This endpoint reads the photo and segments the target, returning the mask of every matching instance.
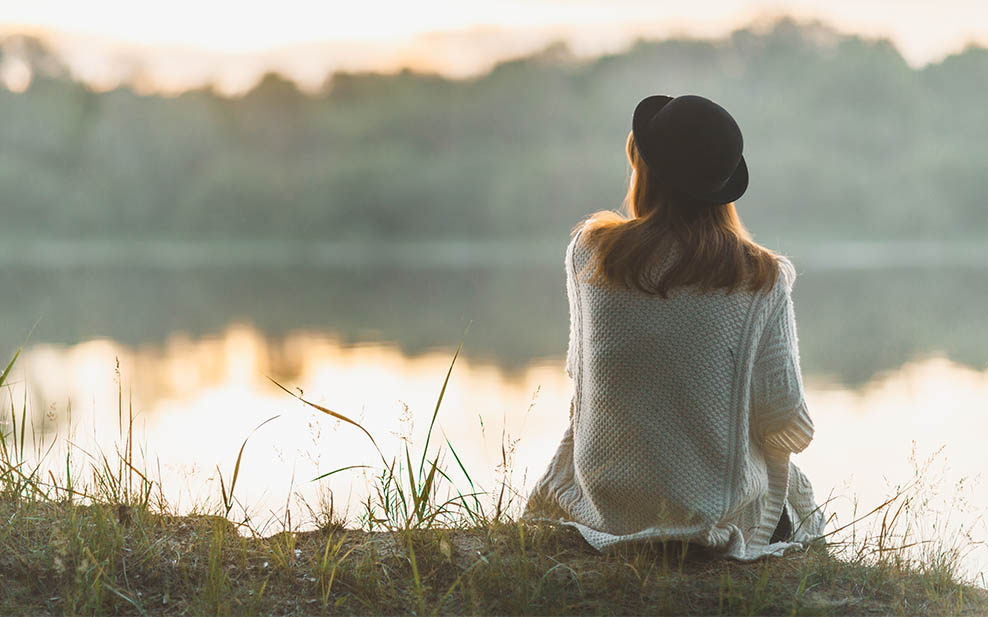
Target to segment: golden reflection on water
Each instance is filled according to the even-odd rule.
[[[87,466],[86,452],[112,452],[119,439],[119,422],[133,409],[136,459],[160,485],[169,507],[181,512],[219,503],[218,466],[228,481],[241,443],[264,419],[279,416],[249,437],[235,494],[259,528],[270,528],[289,504],[296,524],[331,491],[337,511],[348,507],[352,524],[360,513],[357,501],[366,494],[366,480],[360,471],[340,473],[314,484],[314,476],[348,465],[380,465],[372,445],[358,430],[303,406],[268,381],[270,376],[292,389],[301,387],[307,398],[356,419],[373,434],[385,456],[399,455],[405,439],[419,453],[453,352],[432,352],[410,357],[388,344],[345,345],[325,335],[300,332],[272,342],[247,326],[234,326],[218,337],[196,340],[176,335],[164,346],[130,349],[102,339],[65,348],[40,344],[26,351],[15,370],[9,401],[20,401],[26,386],[34,426],[58,447],[49,456],[54,470],[64,466],[66,436],[80,449],[72,454],[76,465]],[[812,480],[818,497],[836,517],[831,529],[869,510],[919,475],[917,532],[927,538],[969,530],[973,541],[987,541],[988,487],[982,478],[988,422],[988,371],[974,371],[940,357],[905,365],[853,391],[808,378],[807,399],[818,430],[813,445],[795,459]],[[558,358],[512,373],[460,357],[453,371],[437,424],[456,450],[476,484],[493,491],[502,454],[502,429],[511,448],[511,484],[523,495],[546,465],[567,422],[571,385]],[[985,571],[988,559],[983,548],[972,550],[966,561],[971,572]],[[466,483],[451,459],[446,467],[466,492]]]

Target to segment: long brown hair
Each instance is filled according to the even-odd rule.
[[[587,267],[592,270],[591,281],[600,284],[621,285],[665,297],[674,287],[695,285],[702,291],[723,288],[729,293],[744,288],[754,291],[773,286],[780,270],[774,252],[755,243],[739,218],[733,203],[713,205],[698,203],[688,196],[661,185],[650,173],[635,144],[633,134],[629,134],[626,149],[633,174],[624,203],[625,215],[610,211],[597,212],[583,227],[585,240],[595,249],[595,257]],[[680,249],[674,263],[654,280],[649,275],[652,266],[663,251],[674,247]]]

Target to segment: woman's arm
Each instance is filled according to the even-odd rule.
[[[794,452],[800,452],[808,446],[813,437],[814,427],[805,403],[799,359],[796,325],[791,293],[795,272],[787,259],[782,265],[780,274],[783,278],[784,293],[770,315],[759,345],[753,370],[751,406],[752,427],[757,439],[766,447]]]
[[[578,294],[578,274],[576,270],[575,255],[576,246],[582,232],[582,228],[572,239],[567,248],[565,258],[566,282],[570,321],[569,332],[569,340],[566,361],[566,373],[572,379],[576,374],[576,364],[579,356],[578,347],[580,343],[580,306]]]

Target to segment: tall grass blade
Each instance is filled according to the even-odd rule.
[[[320,475],[312,479],[311,481],[317,481],[340,472],[352,469],[361,468],[370,468],[370,465],[350,465]]]
[[[23,348],[24,347],[20,347],[14,354],[12,358],[3,371],[0,375],[0,388],[5,384],[11,370],[19,356]]]
[[[20,447],[20,460],[25,461],[25,443],[26,421],[27,388],[24,388],[24,397],[22,409],[21,422]]]
[[[452,445],[448,438],[444,434],[444,438],[448,448],[453,455],[459,467],[470,485],[471,489],[475,491],[475,486],[470,475],[466,469],[465,466],[459,457],[455,449]]]
[[[470,325],[469,322],[453,357],[442,386],[430,423],[422,453],[419,469],[419,474],[422,474],[430,440],[438,414],[453,368],[464,343]]]
[[[414,516],[418,513],[419,507],[419,497],[416,485],[413,469],[411,462],[409,449],[406,442],[405,449],[407,467],[407,471],[409,479],[409,489],[411,493],[412,501],[412,511],[408,512],[406,507],[406,519],[405,528],[409,527]]]
[[[484,494],[484,492],[478,492],[473,482],[471,477],[448,438],[444,434],[444,438],[449,449],[468,482],[471,488],[471,492],[474,496],[475,506],[478,508],[476,513],[471,512],[471,514],[479,514],[481,508],[479,500],[475,496],[479,494]],[[450,482],[451,485],[455,485],[447,475],[440,470],[440,472],[446,480]],[[457,491],[461,498],[465,497],[457,490]],[[465,501],[462,505],[466,506]]]
[[[418,500],[416,514],[421,523],[425,517],[425,510],[427,506],[430,492],[436,473],[439,458],[437,456],[433,461],[431,469],[422,487],[420,496]]]
[[[37,326],[41,322],[40,316],[37,321],[32,326],[21,345],[14,354],[12,358],[0,375],[0,388],[5,384],[11,370],[23,349],[27,343]]]
[[[225,483],[223,478],[222,473],[218,465],[217,466],[217,473],[221,487],[221,495],[223,502],[225,510],[228,514],[232,507],[228,499],[227,492],[225,487]]]
[[[17,450],[18,438],[18,422],[15,405],[12,394],[11,392],[9,397],[10,405],[10,416],[11,422],[10,445],[11,455],[5,455],[5,459],[8,463],[12,461],[15,463],[19,463]]]
[[[458,496],[449,498],[441,507],[451,504],[458,501],[463,508],[475,523],[480,521],[482,512],[482,507],[476,496],[487,495],[488,492],[475,490],[465,495],[457,488],[455,482],[444,472],[442,468],[437,468],[437,474],[442,478],[447,481],[456,492]],[[467,497],[472,497],[474,501],[474,509],[466,501]]]
[[[369,438],[383,461],[385,461],[383,454],[373,437],[361,424],[340,413],[334,411],[305,399],[301,396],[293,392],[277,381],[270,377],[267,378],[285,392],[307,405],[312,407],[330,416],[347,423],[351,424],[359,429]]]
[[[867,513],[838,528],[814,538],[814,541],[826,538],[840,532],[849,527],[850,527],[885,508],[908,492],[919,480],[913,480],[893,496]]]
[[[73,483],[72,478],[70,458],[69,452],[67,452],[66,455],[65,467],[66,471],[66,477],[65,488],[68,495],[70,496],[72,492]]]
[[[233,505],[233,496],[238,477],[243,454],[247,443],[251,436],[258,430],[266,424],[280,417],[280,415],[276,415],[262,422],[252,430],[244,440],[238,453],[233,474],[231,480],[229,494],[227,495],[225,488],[223,484],[222,474],[220,474],[221,490],[223,493],[224,505],[226,509],[225,515],[229,515]]]

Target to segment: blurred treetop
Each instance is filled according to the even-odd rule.
[[[988,125],[983,102],[988,91],[988,49],[974,48],[918,70],[909,67],[892,45],[785,19],[766,27],[748,27],[720,40],[640,41],[624,53],[579,61],[558,44],[532,56],[502,63],[483,76],[462,81],[407,71],[392,75],[336,73],[318,95],[304,94],[286,79],[270,73],[242,98],[227,99],[206,88],[172,98],[138,95],[126,86],[101,94],[72,79],[59,60],[35,40],[18,46],[34,77],[23,94],[0,88],[0,236],[102,239],[120,237],[185,239],[236,238],[326,240],[558,238],[592,210],[619,207],[628,180],[623,148],[634,104],[645,95],[699,93],[722,103],[740,121],[752,181],[738,209],[758,238],[853,239],[973,239],[988,234],[988,212],[984,199]]]

